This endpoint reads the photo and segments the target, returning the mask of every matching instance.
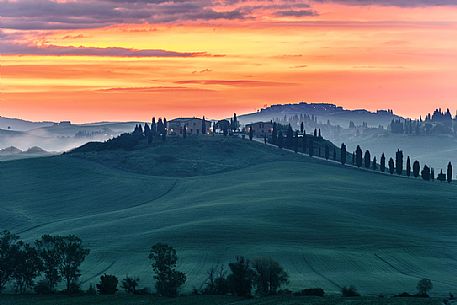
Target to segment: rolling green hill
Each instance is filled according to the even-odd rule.
[[[20,234],[25,239],[32,240],[45,233],[58,234],[78,234],[93,251],[83,266],[82,283],[97,283],[97,277],[105,271],[121,277],[128,274],[141,277],[141,285],[152,286],[152,276],[147,257],[150,246],[157,242],[166,242],[178,249],[179,267],[188,274],[187,291],[202,284],[207,270],[211,265],[230,262],[236,255],[255,256],[270,256],[282,263],[290,276],[289,288],[321,287],[335,293],[343,286],[353,284],[364,294],[395,293],[414,290],[418,279],[425,277],[433,280],[436,294],[446,294],[457,286],[457,186],[365,171],[291,153],[246,140],[218,137],[200,137],[183,140],[171,139],[165,144],[125,151],[81,152],[62,156],[0,163],[0,229],[9,229]]]

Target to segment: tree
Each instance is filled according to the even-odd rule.
[[[151,131],[148,123],[145,123],[144,128],[144,136],[149,139],[149,137],[151,133]]]
[[[277,140],[277,144],[280,149],[282,149],[283,148],[284,140],[282,131],[279,131]]]
[[[300,130],[301,134],[304,134],[304,124],[302,121],[300,125]]]
[[[251,142],[253,138],[253,130],[251,125],[249,128],[249,138]]]
[[[418,178],[417,177],[419,176],[420,172],[420,165],[419,161],[415,160],[417,161],[414,161],[413,166],[413,173],[414,177]]]
[[[152,136],[158,135],[157,134],[157,126],[155,117],[152,118],[151,129],[150,127],[151,131]]]
[[[381,159],[380,168],[381,172],[385,172],[386,164],[386,159],[384,153],[383,153],[381,157]]]
[[[34,285],[34,280],[40,275],[42,268],[41,260],[36,249],[28,244],[21,242],[18,243],[18,248],[15,254],[14,259],[13,265],[14,269],[12,277],[15,281],[15,287],[17,292],[23,294],[27,288],[32,288]]]
[[[273,123],[272,134],[272,139],[271,141],[273,145],[277,145],[278,134],[277,123],[275,122]]]
[[[374,156],[372,164],[372,170],[375,171],[377,170],[377,161],[376,156]]]
[[[293,136],[294,138],[294,133],[292,128],[290,124],[289,123],[287,130],[286,136],[286,140],[285,147],[290,148],[293,146],[293,140],[294,142]]]
[[[403,152],[400,150],[399,149],[396,153],[396,172],[398,175],[402,175],[403,169]]]
[[[359,145],[358,145],[356,149],[356,164],[358,168],[359,166],[359,169],[362,165],[362,151]]]
[[[72,293],[72,286],[76,283],[80,276],[80,266],[90,252],[90,250],[83,247],[81,239],[78,237],[73,235],[65,236],[56,236],[44,235],[41,239],[36,242],[37,249],[43,265],[43,270],[51,292],[63,277],[66,283],[66,289],[67,293]]]
[[[59,252],[57,237],[49,235],[43,235],[40,240],[37,240],[35,244],[38,251],[39,256],[42,262],[43,270],[46,281],[49,287],[49,291],[53,291],[56,286],[61,280],[61,276],[59,272],[59,266],[60,268],[62,258]]]
[[[417,285],[418,295],[423,297],[428,296],[428,290],[429,292],[432,288],[433,290],[433,285],[430,279],[420,279]]]
[[[256,293],[263,296],[268,295],[273,295],[277,294],[278,289],[284,284],[288,284],[288,275],[279,263],[270,258],[257,258],[252,263],[255,273],[254,282],[255,280]]]
[[[207,274],[207,278],[204,284],[206,286],[202,289],[202,293],[206,295],[226,295],[229,291],[228,283],[226,277],[226,272],[223,265],[217,265],[211,267]]]
[[[202,135],[205,135],[207,132],[206,121],[205,116],[203,116],[201,130]]]
[[[178,290],[186,281],[186,275],[183,273],[176,270],[177,257],[175,249],[167,244],[158,243],[153,246],[152,247],[149,255],[154,273],[155,273],[154,278],[156,281],[155,286],[158,294],[162,296],[175,297],[178,295]]]
[[[136,294],[136,289],[139,283],[139,279],[137,278],[133,278],[128,276],[122,280],[122,288],[129,294]]]
[[[451,183],[453,178],[452,175],[453,175],[452,170],[452,166],[451,162],[449,162],[447,168],[447,182],[450,183]]]
[[[421,173],[421,175],[423,179],[424,180],[429,181],[431,176],[430,168],[426,165],[424,165],[424,167]]]
[[[389,169],[390,174],[393,174],[395,170],[395,166],[394,161],[392,158],[390,158],[388,163]]]
[[[406,167],[406,174],[409,178],[411,175],[411,163],[409,155],[407,158]]]
[[[304,134],[302,138],[302,147],[303,153],[307,153],[308,147],[308,140],[305,134]]]
[[[183,138],[186,139],[187,137],[187,128],[186,124],[183,128]]]
[[[366,168],[369,169],[371,165],[371,156],[369,150],[366,150],[364,157],[364,163]]]
[[[114,295],[117,291],[118,280],[116,276],[112,275],[105,274],[100,277],[100,283],[96,284],[96,287],[99,294],[104,295]]]
[[[0,294],[12,276],[14,272],[14,267],[15,257],[18,251],[19,247],[19,237],[16,235],[8,231],[4,231],[0,233]]]
[[[231,118],[231,128],[234,133],[239,127],[239,124],[236,113],[235,112],[232,120]]]
[[[72,284],[76,283],[81,275],[80,270],[80,266],[90,252],[90,250],[83,247],[82,242],[80,238],[74,235],[67,236],[57,236],[57,249],[60,256],[60,262],[59,271],[61,275],[65,280],[66,284],[66,291],[71,294],[71,288]]]
[[[299,152],[298,151],[298,146],[299,136],[298,138],[299,134],[298,131],[299,130],[295,131],[293,141],[293,148],[295,153]]]
[[[255,273],[251,268],[249,260],[241,256],[236,258],[236,262],[229,263],[229,267],[231,272],[227,278],[231,292],[238,296],[246,297],[251,295],[251,292]]]
[[[309,152],[308,153],[311,158],[314,154],[314,138],[312,137],[309,138],[309,143],[308,148]]]
[[[333,160],[336,161],[337,161],[337,155],[336,146],[334,146],[333,149]]]
[[[325,159],[328,160],[329,158],[330,152],[328,144],[326,144],[324,150],[325,148],[324,153]]]
[[[313,134],[316,139],[317,136],[317,129],[314,129],[314,133]]]
[[[430,168],[430,179],[433,181],[435,178],[434,168]],[[442,170],[441,173],[442,175]]]
[[[340,154],[341,164],[344,165],[346,164],[346,154],[347,156],[346,146],[343,142],[341,145]]]

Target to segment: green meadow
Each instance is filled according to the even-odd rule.
[[[140,277],[140,287],[153,287],[152,271],[147,258],[150,246],[158,242],[165,242],[176,248],[179,256],[178,268],[186,273],[188,279],[183,292],[201,287],[210,266],[231,262],[238,254],[250,257],[271,257],[281,263],[290,277],[289,290],[320,287],[330,294],[337,294],[342,286],[354,285],[363,295],[394,294],[406,291],[414,293],[418,279],[430,278],[434,285],[431,295],[442,296],[457,289],[457,185],[376,173],[304,156],[243,139],[207,136],[187,139],[168,139],[167,143],[125,151],[80,152],[61,156],[4,162],[0,162],[0,229],[8,229],[30,242],[44,234],[77,234],[92,251],[83,265],[81,281],[84,288],[96,284],[101,273],[111,273],[121,278],[127,275]],[[281,298],[242,301],[229,297],[197,297],[174,300],[156,300],[154,304],[404,304],[402,299],[362,299],[358,300]],[[68,299],[58,304],[134,304],[121,298],[113,301],[109,298],[87,296]],[[0,297],[0,304],[33,304],[31,297]],[[437,300],[409,300],[407,304],[432,304]],[[40,297],[40,304],[55,304],[50,297]],[[137,304],[149,301],[148,297],[139,297]]]

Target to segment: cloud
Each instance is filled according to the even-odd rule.
[[[282,82],[262,81],[240,80],[185,80],[181,81],[177,81],[174,83],[181,85],[191,84],[212,85],[234,86],[235,87],[258,87],[281,86],[287,86],[296,85],[293,83]]]
[[[18,43],[4,42],[0,42],[0,50],[3,55],[43,55],[66,56],[96,56],[119,57],[205,57],[222,56],[220,55],[212,55],[205,52],[179,52],[156,49],[133,49],[117,47],[110,47],[104,48],[79,46],[81,47],[48,45],[42,46],[27,45]]]
[[[213,1],[198,0],[96,0],[55,1],[50,0],[0,0],[0,28],[28,30],[73,29],[77,29],[101,27],[115,24],[134,23],[161,23],[187,21],[201,21],[225,19],[242,19],[245,15],[239,10],[235,9],[215,10],[213,6]]]
[[[305,17],[316,16],[320,15],[315,11],[313,10],[281,10],[275,12],[275,15],[281,17]]]
[[[315,2],[331,2],[343,4],[348,5],[355,5],[362,6],[367,5],[388,6],[411,7],[437,6],[457,6],[457,0],[312,0]]]

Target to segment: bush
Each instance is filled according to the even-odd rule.
[[[52,290],[51,290],[47,281],[45,280],[41,280],[34,286],[34,290],[36,294],[41,295],[47,295],[52,294]]]
[[[96,285],[98,293],[102,295],[114,295],[117,291],[118,280],[116,276],[104,274],[100,278],[100,283]]]
[[[357,290],[354,286],[350,286],[348,287],[344,287],[341,289],[341,293],[343,297],[359,297],[360,295]]]
[[[294,293],[295,296],[315,296],[322,297],[325,295],[325,291],[323,289],[319,288],[311,288],[309,289],[304,289],[298,292]]]

